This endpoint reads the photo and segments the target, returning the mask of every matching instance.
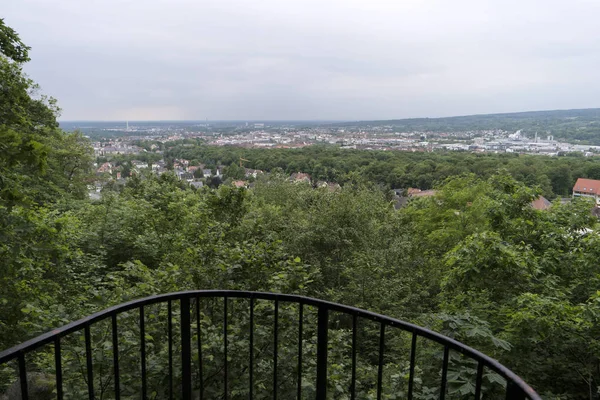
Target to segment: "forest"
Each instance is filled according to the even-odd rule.
[[[129,178],[124,186],[109,186],[98,201],[88,200],[87,186],[94,178],[92,151],[82,134],[62,132],[56,122],[59,112],[55,99],[39,95],[38,87],[22,71],[29,49],[13,30],[0,21],[0,342],[1,350],[107,307],[147,295],[194,289],[237,289],[300,294],[364,308],[430,328],[476,348],[512,369],[547,399],[598,399],[600,391],[600,238],[591,203],[580,198],[563,205],[557,200],[549,210],[534,210],[529,204],[541,194],[551,197],[567,195],[576,176],[600,177],[600,164],[578,156],[553,158],[452,153],[410,154],[353,151],[316,147],[300,150],[255,150],[176,145],[165,150],[168,158],[184,157],[206,163],[235,164],[242,155],[256,168],[271,172],[257,178],[251,189],[224,186],[195,190],[171,174]],[[165,398],[164,331],[159,330],[165,309],[153,309],[148,327],[150,399]],[[205,398],[218,398],[220,339],[217,318],[208,308],[202,311],[203,347],[207,371]],[[64,343],[65,398],[78,399],[86,392],[82,336],[74,336]],[[343,350],[350,331],[340,324],[331,335],[334,370],[330,382],[332,398],[348,399],[348,355]],[[375,399],[377,368],[372,355],[377,345],[375,327],[362,326],[361,354],[366,354],[359,372],[358,399]],[[138,346],[132,326],[122,331],[124,399],[140,398],[136,360],[126,352]],[[109,345],[100,326],[94,333],[97,398],[110,399]],[[425,347],[423,357],[432,362],[417,371],[415,399],[438,399],[432,383],[438,376],[439,348]],[[407,362],[386,358],[383,399],[405,398]],[[457,361],[448,388],[448,399],[473,398],[473,368]],[[396,211],[388,191],[389,187],[436,187],[436,196],[413,200]],[[289,172],[306,171],[316,179],[340,182],[341,187],[335,190],[289,181]],[[269,363],[257,364],[257,398],[271,398]],[[43,349],[28,361],[33,369],[52,372],[52,349]],[[246,315],[240,312],[239,323],[231,323],[229,334],[234,350],[248,347],[240,328]],[[14,381],[15,365],[0,365],[0,398]],[[492,373],[485,375],[484,398],[498,398],[501,381]],[[247,397],[245,381],[230,379],[232,398]],[[387,345],[390,354],[406,352],[406,342],[392,339]],[[282,368],[289,368],[295,349],[281,349]],[[257,323],[257,343],[268,336],[267,322]],[[295,382],[282,381],[283,398],[290,398]],[[231,377],[244,375],[244,367],[233,359]],[[295,314],[292,308],[281,310],[282,327]],[[312,381],[306,379],[305,397],[310,399]],[[256,354],[266,356],[269,350],[257,345]]]
[[[538,187],[547,199],[570,196],[577,177],[600,179],[600,160],[593,157],[585,157],[580,153],[574,153],[559,157],[536,156],[507,153],[497,154],[490,153],[480,154],[456,151],[414,152],[351,150],[333,146],[319,145],[296,149],[271,149],[205,146],[193,140],[164,143],[164,154],[167,161],[181,158],[191,160],[193,164],[204,163],[209,169],[221,165],[237,164],[240,158],[247,160],[245,167],[267,171],[282,171],[288,174],[299,172],[309,173],[314,182],[321,181],[340,183],[372,183],[388,189],[415,187],[429,190],[449,177],[472,174],[485,179],[495,174],[502,168],[517,180],[530,187]]]

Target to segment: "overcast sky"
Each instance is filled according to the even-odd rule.
[[[551,109],[600,107],[600,0],[189,0],[8,0],[0,14],[32,49],[32,60],[24,69],[49,94],[57,98],[63,110],[61,120],[220,119],[336,119],[349,120],[382,119]]]

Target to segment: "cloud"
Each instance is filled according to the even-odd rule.
[[[596,20],[600,5],[592,0],[453,0],[283,0],[102,0],[24,0],[13,2],[5,12],[6,20],[34,50],[26,71],[50,94],[57,98],[63,109],[63,119],[264,119],[366,119],[448,115],[553,108],[597,107],[600,84],[596,76],[600,61],[599,25]]]

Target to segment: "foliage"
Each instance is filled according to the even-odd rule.
[[[3,19],[0,19],[0,53],[15,62],[21,63],[29,61],[28,51],[31,49],[23,43],[16,32],[11,28],[5,24]]]
[[[90,150],[79,133],[66,134],[59,130],[56,120],[59,110],[54,99],[38,94],[39,87],[22,73],[22,63],[28,60],[27,50],[15,32],[0,20],[0,197],[0,204],[9,207],[26,202],[39,203],[57,195],[58,191],[75,192],[82,196],[85,185],[85,172],[89,171],[90,157]]]
[[[600,179],[600,160],[595,157],[576,157],[572,155],[556,157],[512,154],[478,154],[463,152],[438,151],[432,152],[369,151],[345,149],[333,146],[316,145],[298,149],[270,149],[212,146],[172,142],[166,144],[165,156],[167,160],[182,159],[197,160],[208,165],[228,165],[235,179],[243,179],[243,174],[237,163],[240,158],[247,159],[245,167],[271,172],[281,169],[288,175],[299,171],[309,174],[314,181],[336,182],[340,184],[370,182],[390,188],[410,188],[430,189],[442,183],[448,178],[465,174],[474,174],[480,178],[487,178],[503,169],[516,179],[532,187],[539,187],[543,195],[550,199],[560,196],[569,196],[578,177]]]

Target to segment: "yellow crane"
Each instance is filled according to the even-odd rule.
[[[246,159],[245,159],[241,157],[239,159],[239,164],[242,169],[243,167],[243,163],[241,162],[246,161],[250,161]]]

